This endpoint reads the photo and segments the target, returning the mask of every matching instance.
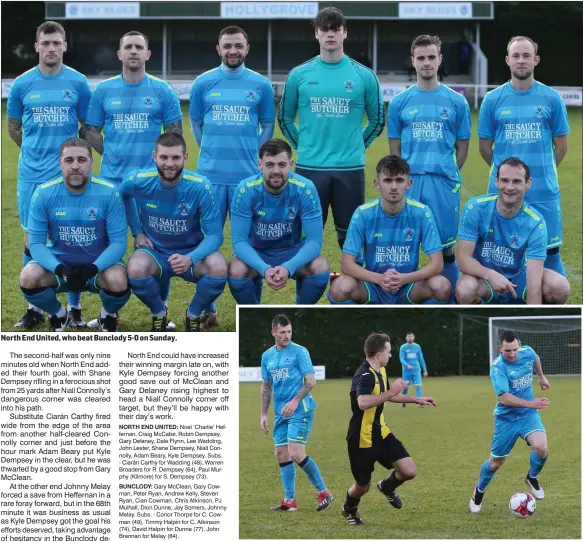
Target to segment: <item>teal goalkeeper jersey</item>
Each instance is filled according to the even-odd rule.
[[[325,62],[318,56],[293,69],[287,77],[278,113],[279,126],[290,143],[297,151],[297,167],[312,170],[356,170],[365,168],[365,150],[384,129],[384,104],[379,82],[373,71],[345,55],[338,63]],[[365,113],[368,121],[363,129],[362,124]],[[299,112],[299,127],[296,123],[296,116]]]

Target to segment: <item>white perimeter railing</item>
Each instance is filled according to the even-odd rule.
[[[477,110],[479,106],[479,101],[485,94],[489,90],[497,87],[499,85],[473,84],[458,84],[453,82],[447,86],[465,96],[469,103],[473,103],[475,109]],[[583,87],[552,87],[560,93],[563,100],[567,106],[583,106]],[[388,102],[397,94],[407,89],[412,83],[381,83],[381,87],[384,101]],[[178,93],[180,100],[185,101],[189,101],[190,89],[192,84],[192,80],[178,79],[169,79],[168,82]],[[14,79],[2,79],[1,85],[2,89],[1,99],[6,99]],[[276,81],[271,83],[274,89],[276,97],[279,100],[283,91],[284,81]],[[102,79],[94,78],[89,78],[89,84],[93,90]],[[484,69],[482,64],[481,70]]]

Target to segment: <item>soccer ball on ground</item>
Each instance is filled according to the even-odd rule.
[[[535,512],[536,508],[536,502],[534,497],[530,493],[520,492],[512,496],[509,503],[509,509],[511,514],[516,517],[522,519],[530,518]]]

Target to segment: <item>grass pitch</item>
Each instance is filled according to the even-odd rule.
[[[391,539],[492,538],[515,539],[581,539],[581,383],[579,377],[550,377],[551,389],[544,393],[551,401],[551,407],[540,412],[548,435],[549,458],[540,476],[546,499],[537,502],[536,514],[528,520],[520,520],[510,515],[507,504],[514,493],[529,490],[523,479],[528,471],[530,448],[520,439],[486,491],[481,513],[470,514],[468,504],[482,464],[489,455],[495,396],[488,377],[451,377],[446,378],[424,378],[423,395],[436,398],[438,408],[419,408],[415,405],[385,404],[384,415],[388,426],[403,443],[417,465],[417,477],[397,489],[405,505],[399,510],[393,509],[375,487],[376,482],[388,475],[388,471],[376,464],[370,492],[362,498],[359,510],[365,526],[351,527],[340,513],[347,489],[352,483],[345,440],[350,414],[349,394],[350,379],[318,381],[313,394],[318,404],[313,428],[307,446],[307,453],[316,461],[329,488],[335,496],[335,501],[323,512],[316,512],[316,492],[300,469],[296,468],[296,489],[298,509],[296,513],[271,512],[269,507],[278,503],[283,495],[272,441],[273,411],[270,407],[270,435],[264,435],[259,428],[260,406],[260,383],[240,383],[240,537],[263,539],[281,538],[316,539]],[[537,386],[536,396],[544,396]]]
[[[2,146],[2,293],[2,330],[11,330],[13,323],[20,319],[26,306],[17,282],[22,263],[23,236],[19,223],[16,196],[16,179],[18,156],[18,149],[3,129]],[[581,181],[583,175],[581,159],[582,139],[581,109],[572,108],[568,111],[571,130],[569,143],[570,151],[559,169],[563,211],[564,243],[561,251],[572,289],[569,304],[581,304],[583,300],[581,284],[582,280]],[[489,169],[479,155],[477,134],[477,112],[472,112],[473,133],[468,160],[463,169],[462,205],[471,197],[485,193],[487,189]],[[148,309],[133,295],[123,310],[120,331],[150,331],[151,322]],[[379,160],[388,153],[388,142],[385,130],[367,151],[366,171],[367,199],[375,198],[377,194],[372,181],[375,175],[375,167]],[[178,329],[183,330],[182,321],[188,301],[193,295],[193,286],[180,280],[173,280],[170,298],[170,314],[178,324]],[[217,302],[220,318],[219,331],[235,331],[235,303],[227,286]],[[331,215],[325,228],[323,254],[327,257],[333,270],[339,271],[341,254],[337,243]],[[288,286],[278,293],[264,287],[263,304],[295,304],[295,284],[292,280]],[[198,149],[190,133],[187,103],[182,103],[184,131],[189,151],[187,168],[196,169]],[[83,294],[82,304],[86,320],[95,317],[101,305],[96,295]],[[232,255],[230,225],[228,221],[225,227],[225,241],[221,249],[228,261]],[[99,171],[100,156],[95,153],[94,173]],[[5,126],[6,102],[2,102],[2,125]],[[129,237],[127,259],[133,247],[133,240]],[[275,136],[283,137],[277,126]],[[325,295],[319,303],[328,304]]]

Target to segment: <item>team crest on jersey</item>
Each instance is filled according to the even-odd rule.
[[[255,101],[256,99],[256,92],[252,90],[248,90],[246,93],[246,96],[245,96],[248,101]]]
[[[447,108],[443,107],[440,111],[440,117],[443,119],[447,119],[448,117],[449,111]]]
[[[180,202],[179,207],[179,211],[181,216],[187,216],[188,214],[189,208],[186,202]]]
[[[153,98],[149,96],[148,96],[144,98],[144,106],[147,107],[151,107],[153,104]]]
[[[72,92],[68,89],[65,89],[62,94],[63,99],[68,100],[73,100],[73,96]]]
[[[535,109],[535,115],[540,118],[542,118],[544,113],[544,108],[541,106],[536,106]]]
[[[345,82],[344,80],[344,87],[347,92],[352,92],[354,88],[354,82],[350,80],[346,80]]]
[[[512,235],[510,241],[510,246],[514,248],[518,248],[519,243],[521,239],[520,238],[520,237],[516,235]]]
[[[91,220],[96,220],[97,218],[97,209],[93,207],[91,207],[87,210],[88,218]]]
[[[405,236],[405,241],[412,241],[414,236],[415,231],[414,230],[410,228],[407,228],[403,230],[403,232]]]
[[[296,211],[291,207],[289,207],[287,213],[289,219],[294,219],[296,215]]]

